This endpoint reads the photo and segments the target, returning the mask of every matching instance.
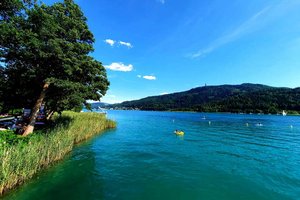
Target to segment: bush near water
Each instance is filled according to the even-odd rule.
[[[1,164],[0,179],[0,194],[21,184],[26,180],[31,178],[39,171],[54,162],[61,159],[69,152],[73,149],[74,145],[101,132],[106,129],[116,127],[116,122],[106,119],[105,115],[97,113],[77,113],[68,111],[63,113],[61,116],[56,115],[53,120],[53,126],[43,130],[34,132],[33,134],[27,137],[23,137],[16,135],[11,131],[6,131],[0,132],[0,160]]]

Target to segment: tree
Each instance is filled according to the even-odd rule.
[[[4,96],[4,92],[3,94],[4,89],[3,89],[5,85],[4,69],[1,65],[0,68],[0,114],[3,110],[4,98],[3,98]]]
[[[1,20],[7,20],[21,10],[23,6],[23,2],[19,0],[4,0],[0,2],[0,14]]]
[[[99,100],[107,91],[109,84],[107,78],[105,69],[100,62],[97,61],[89,55],[93,50],[94,38],[86,23],[87,20],[78,6],[71,0],[66,0],[62,3],[56,3],[51,6],[36,4],[32,7],[28,6],[21,12],[12,19],[0,26],[4,33],[1,37],[1,56],[6,65],[5,72],[8,78],[8,82],[13,86],[15,82],[21,82],[22,86],[18,88],[19,92],[18,96],[27,98],[27,105],[32,106],[32,110],[29,123],[23,135],[27,135],[33,132],[34,126],[39,109],[44,102],[49,112],[58,111],[75,107],[84,103],[86,99]],[[26,101],[21,103],[25,105]]]

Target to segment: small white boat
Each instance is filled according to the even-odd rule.
[[[102,108],[101,108],[99,105],[97,109],[98,111],[98,112],[103,114],[107,114],[106,110]]]
[[[260,127],[264,125],[262,123],[258,123],[257,122],[256,126]]]
[[[286,116],[287,114],[288,113],[283,110],[282,113],[283,116]]]

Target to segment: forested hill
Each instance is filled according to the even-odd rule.
[[[169,110],[188,111],[211,112],[235,112],[258,113],[277,113],[283,110],[294,111],[300,112],[300,88],[290,89],[292,88],[280,88],[257,84],[252,84],[246,83],[239,85],[231,85],[209,86],[194,88],[190,90],[182,92],[158,96],[154,96],[132,101],[126,101],[120,104],[115,104],[114,107],[118,107],[131,109],[152,110]]]

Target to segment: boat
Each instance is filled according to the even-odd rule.
[[[14,119],[16,117],[12,117],[8,116],[9,117],[4,117],[0,118],[0,121],[10,121]]]
[[[283,116],[286,116],[287,114],[288,113],[283,110],[282,113]]]
[[[98,105],[97,109],[96,109],[98,113],[107,114],[106,110],[102,108],[99,106]]]
[[[184,132],[179,130],[175,130],[177,131],[173,131],[175,132],[173,133],[179,136],[183,136],[184,134]]]
[[[260,127],[264,125],[261,123],[258,123],[255,125]]]

